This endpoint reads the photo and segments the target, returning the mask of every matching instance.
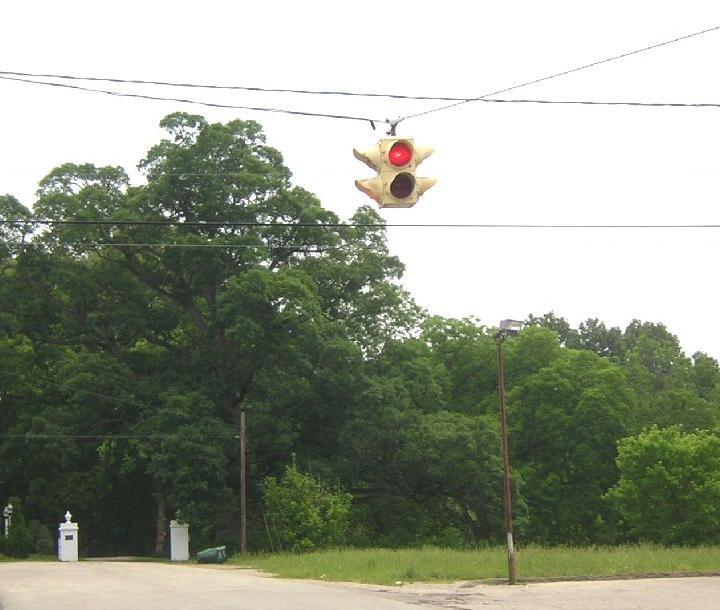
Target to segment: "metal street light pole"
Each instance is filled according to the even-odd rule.
[[[508,566],[509,584],[516,584],[516,575],[515,554],[512,524],[512,500],[507,423],[505,404],[505,384],[504,365],[503,344],[508,335],[513,335],[518,333],[521,327],[521,322],[510,320],[503,320],[500,324],[500,328],[495,337],[498,350],[498,370],[500,413],[503,455],[503,488],[505,515],[507,542]]]

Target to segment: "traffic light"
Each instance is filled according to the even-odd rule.
[[[355,156],[377,172],[377,177],[355,181],[356,187],[378,202],[380,207],[408,208],[413,206],[422,194],[436,183],[436,178],[415,177],[416,167],[435,150],[430,147],[416,147],[412,139],[396,137],[389,137],[381,140],[372,148],[366,151],[352,150]]]

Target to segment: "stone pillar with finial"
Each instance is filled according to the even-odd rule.
[[[77,523],[73,523],[71,514],[68,510],[65,515],[65,522],[60,524],[59,528],[58,557],[60,561],[78,561],[78,531],[79,527]]]

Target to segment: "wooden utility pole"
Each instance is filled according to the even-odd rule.
[[[240,428],[239,432],[240,446],[240,466],[241,470],[240,475],[240,505],[241,533],[240,550],[243,555],[247,552],[246,504],[246,410],[244,405],[241,405],[240,416]]]

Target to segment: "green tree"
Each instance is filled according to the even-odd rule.
[[[498,421],[496,416],[473,416],[444,411],[421,416],[415,425],[403,432],[404,446],[400,458],[403,464],[403,483],[413,500],[421,504],[434,504],[440,513],[435,520],[438,525],[448,521],[463,532],[466,542],[474,544],[503,539],[502,453]],[[519,502],[520,496],[516,494],[519,522],[524,511]],[[519,485],[519,480],[515,479],[515,490]]]
[[[617,440],[625,436],[632,397],[623,373],[619,367],[589,351],[566,350],[559,358],[513,388],[508,397],[509,409],[510,443],[513,463],[523,476],[525,496],[529,512],[529,537],[543,543],[586,544],[590,542],[612,541],[613,531],[612,513],[602,497],[617,480],[617,472],[614,462]]]
[[[720,400],[720,370],[717,360],[702,352],[698,352],[693,355],[692,380],[700,397],[713,402],[717,405]]]
[[[285,468],[282,478],[278,480],[274,477],[265,478],[262,485],[263,499],[267,518],[280,543],[280,548],[294,552],[300,552],[339,546],[344,543],[348,524],[348,516],[352,497],[338,488],[333,489],[312,476],[301,472],[294,462]]]
[[[683,353],[676,336],[672,335],[663,324],[645,323],[635,319],[625,330],[625,341],[627,349],[626,362],[629,378],[642,398],[650,403],[659,392],[689,382],[690,361]]]
[[[237,446],[233,430],[211,415],[213,409],[204,396],[198,393],[170,394],[162,397],[163,403],[157,413],[143,423],[152,432],[149,439],[141,444],[141,454],[147,459],[147,470],[154,483],[154,497],[168,514],[179,512],[183,520],[191,525],[198,541],[212,544],[214,530],[227,506],[233,504],[234,495],[228,487],[227,474],[229,457],[233,454],[232,447]]]
[[[680,424],[688,430],[712,428],[719,421],[720,409],[714,390],[715,385],[712,359],[698,355],[696,364],[684,355],[677,338],[661,324],[645,323],[635,320],[626,328],[625,339],[627,348],[624,367],[637,398],[632,432],[636,433],[648,426],[655,425],[665,427]]]
[[[18,497],[13,497],[9,499],[13,507],[12,519],[6,543],[6,551],[7,555],[17,558],[27,558],[33,550],[33,541],[31,532],[27,525],[24,514],[21,502]]]
[[[615,503],[626,525],[629,535],[638,540],[679,545],[717,543],[720,539],[720,438],[708,432],[685,433],[678,426],[662,430],[654,427],[637,435],[620,440],[617,463],[621,478],[608,494],[608,498]]]
[[[601,356],[610,358],[617,362],[622,362],[625,354],[625,343],[622,331],[617,327],[607,328],[606,324],[595,318],[591,318],[579,325],[578,334],[577,349],[589,349]]]
[[[433,365],[436,371],[441,365],[442,377],[436,373],[433,377],[443,379],[443,399],[439,406],[445,409],[471,414],[495,413],[498,404],[497,395],[497,347],[487,328],[472,319],[454,320],[435,316],[425,321],[422,325],[421,341],[428,346],[436,363]]]
[[[578,347],[578,333],[564,317],[556,315],[551,311],[539,317],[530,314],[525,322],[526,326],[531,327],[536,326],[552,330],[555,333],[560,344],[567,347],[574,348]]]
[[[510,387],[531,375],[550,365],[560,357],[563,351],[558,341],[557,335],[550,329],[532,326],[527,328],[511,341],[504,343],[505,358],[506,384]],[[497,371],[497,363],[494,370]]]

